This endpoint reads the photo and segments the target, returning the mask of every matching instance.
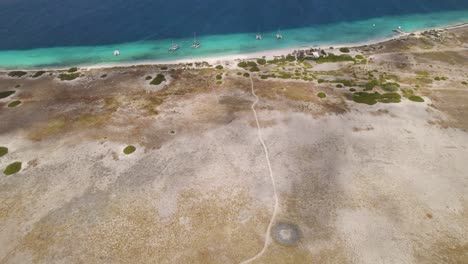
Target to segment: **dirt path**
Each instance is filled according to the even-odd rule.
[[[255,107],[259,100],[259,99],[255,93],[254,88],[252,77],[250,77],[252,95],[255,97],[255,101],[251,106],[252,111],[254,115],[257,127],[258,138],[263,147],[269,171],[269,175],[271,179],[274,196],[274,208],[273,213],[266,231],[264,245],[261,251],[251,258],[243,261],[240,263],[243,264],[250,263],[255,260],[262,256],[266,251],[271,240],[271,230],[275,221],[276,216],[279,210],[279,201],[277,193],[276,184],[273,173],[270,161],[269,154],[267,147],[263,139],[259,122],[257,114]]]

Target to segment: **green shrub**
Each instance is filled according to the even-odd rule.
[[[260,78],[263,79],[268,79],[269,75],[260,75]]]
[[[136,151],[136,147],[132,145],[128,145],[128,146],[124,148],[123,153],[127,155],[128,155]]]
[[[343,88],[343,85],[342,84],[338,84],[337,83],[336,88]]]
[[[80,77],[80,73],[61,73],[58,77],[60,80],[64,81],[68,81],[73,80],[79,77]]]
[[[32,78],[36,78],[39,77],[45,73],[45,71],[37,71],[32,77]]]
[[[292,62],[296,60],[295,56],[289,55],[286,56],[286,61]]]
[[[325,98],[326,96],[327,95],[323,92],[320,92],[316,95],[320,98]]]
[[[218,74],[217,76],[216,74],[216,80],[221,80],[222,79],[222,75]]]
[[[257,67],[259,66],[254,66],[250,68],[250,71],[253,72],[258,72],[261,70]]]
[[[7,166],[3,172],[6,175],[11,175],[16,173],[20,171],[22,167],[22,162],[13,162]]]
[[[434,80],[439,81],[441,80],[440,77],[435,77]]]
[[[238,63],[237,66],[243,68],[247,67],[248,66],[247,63],[248,62],[242,61]]]
[[[364,90],[367,91],[371,90],[380,83],[376,80],[374,79],[369,82],[365,84],[364,85]]]
[[[77,72],[78,70],[78,68],[76,67],[71,67],[73,68],[69,68],[68,71],[70,73]]]
[[[397,91],[400,86],[398,83],[394,83],[390,82],[389,83],[385,83],[382,85],[382,89],[388,92],[393,92]]]
[[[8,76],[12,77],[16,77],[19,78],[27,74],[27,72],[21,71],[12,71],[8,73]]]
[[[166,66],[161,66],[160,69],[162,70],[166,70],[169,68]]]
[[[105,78],[109,75],[106,74],[103,74],[99,77],[101,78]]]
[[[217,65],[215,68],[219,70],[222,70],[223,68],[223,66],[221,65]]]
[[[17,101],[13,101],[8,104],[8,108],[9,106],[10,108],[18,106],[20,103],[21,105],[21,101],[15,100]]]
[[[414,95],[411,96],[407,98],[410,100],[416,102],[424,102],[424,99],[422,97]]]
[[[237,75],[240,75],[238,76],[242,75],[242,72],[237,72]]]
[[[468,85],[468,82],[464,81],[460,82],[464,85]]]
[[[8,154],[8,148],[6,147],[0,146],[0,157],[4,156],[4,155]]]
[[[356,55],[355,58],[361,60],[365,59],[364,58],[364,56],[362,55]]]
[[[377,92],[372,93],[362,92],[357,92],[355,93],[354,93],[352,98],[354,102],[358,103],[362,103],[370,105],[376,104],[377,102],[386,103],[397,103],[401,101],[401,96],[397,93],[389,93],[381,94]]]
[[[253,61],[249,61],[248,63],[247,61],[247,66],[250,67],[257,67],[257,63]]]
[[[250,74],[246,72],[246,73],[243,74],[244,77],[250,77]]]
[[[147,76],[146,75],[145,80],[150,80],[154,77],[150,76]]]
[[[222,81],[217,81],[216,84],[220,85],[221,83],[222,85]]]
[[[257,63],[260,65],[265,65],[266,64],[266,60],[262,58],[263,59],[257,59]]]
[[[166,81],[166,79],[164,75],[163,74],[159,74],[149,83],[152,85],[158,85],[165,81]]]
[[[323,79],[319,79],[317,80],[319,84],[325,82],[327,82]]]
[[[357,90],[354,88],[350,88],[349,91],[354,92]]]
[[[350,52],[349,48],[345,47],[338,49],[341,51],[339,52],[345,53],[349,53]]]
[[[8,97],[16,92],[17,91],[3,91],[5,92],[0,92],[0,99]]]

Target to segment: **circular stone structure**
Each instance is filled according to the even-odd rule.
[[[291,246],[297,243],[300,239],[300,232],[298,226],[290,223],[279,223],[273,227],[273,237],[276,242],[282,245],[289,246]]]

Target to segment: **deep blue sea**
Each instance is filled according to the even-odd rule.
[[[234,1],[216,0],[98,0],[0,0],[0,68],[28,68],[102,64],[148,60],[166,60],[186,58],[200,58],[289,47],[360,42],[392,35],[391,29],[401,26],[408,31],[459,23],[468,22],[468,0],[282,0],[238,0]],[[203,47],[196,50],[190,49],[195,31]],[[167,51],[173,41],[182,47],[174,54]],[[284,40],[275,40],[274,35],[280,29],[283,34]],[[259,42],[254,39],[257,33],[263,33],[265,38]],[[121,57],[112,56],[114,49],[121,50]]]

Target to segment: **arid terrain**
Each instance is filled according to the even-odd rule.
[[[214,64],[145,65],[132,67],[14,72],[0,72],[0,92],[6,92],[0,102],[0,146],[8,151],[0,157],[0,263],[362,263],[366,264],[439,263],[468,264],[468,26],[455,29],[409,35],[393,40],[347,50],[327,49],[323,60],[290,56],[274,60],[224,61]],[[128,145],[136,147],[133,153],[123,153]],[[19,170],[8,166],[20,161]]]

